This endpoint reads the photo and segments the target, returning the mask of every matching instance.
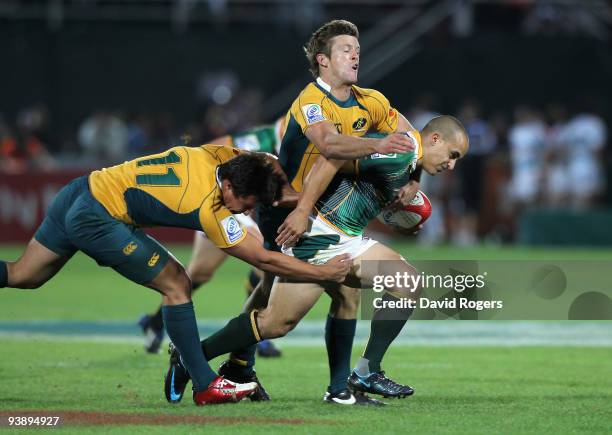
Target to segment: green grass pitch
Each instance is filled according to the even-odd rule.
[[[0,431],[8,415],[52,415],[63,411],[72,417],[58,430],[69,433],[188,433],[197,431],[215,433],[494,433],[610,433],[612,424],[612,347],[492,346],[480,347],[404,345],[392,347],[383,365],[392,377],[412,385],[417,392],[410,398],[388,402],[388,407],[375,409],[347,408],[324,404],[321,399],[328,380],[324,345],[302,346],[285,345],[282,359],[259,361],[258,372],[274,400],[266,404],[245,402],[236,405],[196,408],[188,397],[178,406],[165,403],[161,387],[167,361],[166,355],[145,355],[139,343],[92,341],[80,338],[2,335],[0,330]],[[109,269],[100,268],[88,258],[78,255],[51,281],[41,289],[30,291],[0,289],[1,322],[34,320],[131,321],[157,305],[160,299],[154,292],[130,283]],[[397,245],[397,249],[408,259],[612,259],[611,250],[560,250],[420,248],[410,245]],[[243,282],[248,266],[230,259],[218,272],[213,281],[194,296],[199,320],[227,318],[237,312],[243,300]],[[307,317],[312,320],[323,320],[329,303],[326,296]],[[0,247],[0,259],[15,259],[22,247]],[[190,252],[188,247],[175,247],[172,251],[186,263]],[[352,359],[356,358],[362,346],[356,346]]]

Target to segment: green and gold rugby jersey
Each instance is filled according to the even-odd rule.
[[[350,97],[345,101],[340,101],[331,94],[329,86],[319,78],[315,82],[311,83],[306,86],[292,104],[285,118],[286,125],[279,154],[279,162],[286,174],[292,186],[297,191],[301,193],[304,181],[320,153],[316,146],[310,142],[304,133],[310,126],[323,121],[328,121],[334,124],[339,133],[347,135],[361,137],[369,131],[388,133],[396,132],[399,116],[397,110],[391,107],[389,102],[383,94],[375,90],[352,86]]]
[[[353,236],[361,235],[370,220],[378,215],[380,211],[394,200],[399,189],[408,183],[411,172],[415,170],[417,162],[422,156],[421,138],[418,132],[409,132],[414,141],[417,148],[412,152],[401,154],[374,154],[361,158],[355,162],[355,174],[337,174],[316,204],[316,208],[320,217],[332,226],[346,235]],[[371,133],[367,137],[380,137],[385,135],[377,133]]]
[[[127,224],[146,227],[157,226],[180,227],[203,231],[218,248],[226,248],[240,243],[247,235],[246,229],[242,229],[230,210],[224,204],[217,172],[217,166],[239,155],[243,152],[235,148],[208,144],[197,147],[174,147],[163,153],[143,157],[114,166],[92,172],[89,177],[90,192],[104,207],[112,217]]]

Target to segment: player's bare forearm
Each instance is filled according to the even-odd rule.
[[[306,137],[315,145],[322,155],[329,159],[351,160],[366,156],[375,153],[387,154],[396,153],[406,153],[414,150],[414,145],[410,139],[403,134],[391,134],[383,138],[362,138],[340,134],[331,122],[320,122],[308,128],[305,132]]]
[[[319,282],[323,280],[327,281],[342,282],[349,270],[350,261],[346,261],[346,266],[321,265],[315,266],[287,255],[272,251],[268,251],[268,255],[261,261],[257,267],[264,271],[273,273],[279,276],[298,281],[311,282]]]
[[[363,138],[337,134],[326,141],[326,146],[319,148],[322,155],[329,159],[351,160],[356,159],[370,155],[374,153],[387,154],[408,152],[414,150],[414,145],[411,140],[404,136],[404,134],[393,134],[381,139],[379,138]]]
[[[380,140],[381,139],[351,137],[344,135],[337,134],[332,136],[320,150],[322,155],[329,159],[352,160],[366,156],[376,152],[376,147]]]
[[[295,242],[308,229],[308,218],[317,200],[323,193],[333,178],[345,161],[341,160],[328,160],[323,156],[319,156],[306,179],[301,193],[295,209],[291,212],[277,230],[278,235],[275,241],[280,247],[287,242]]]
[[[306,282],[315,282],[328,280],[338,282],[342,281],[348,272],[350,264],[350,261],[340,261],[349,258],[341,258],[335,261],[331,261],[324,265],[315,266],[297,259],[293,257],[276,252],[267,250],[260,244],[259,245],[249,233],[246,238],[237,245],[223,249],[228,254],[240,258],[258,269],[291,279]]]
[[[316,202],[325,191],[333,178],[344,163],[344,160],[328,159],[323,156],[319,156],[307,176],[297,204],[296,209],[304,213],[309,213],[313,209]]]

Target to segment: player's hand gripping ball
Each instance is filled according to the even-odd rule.
[[[418,225],[422,224],[431,216],[432,208],[431,203],[425,194],[419,190],[416,194],[412,201],[401,209],[395,211],[388,209],[384,209],[377,217],[380,221],[389,226],[402,232],[409,232],[413,229],[416,230]]]

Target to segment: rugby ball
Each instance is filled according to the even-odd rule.
[[[431,215],[432,209],[431,203],[425,194],[419,190],[411,202],[402,209],[395,211],[389,209],[385,209],[376,217],[383,223],[395,229],[404,230],[409,230],[425,222],[429,217]]]

